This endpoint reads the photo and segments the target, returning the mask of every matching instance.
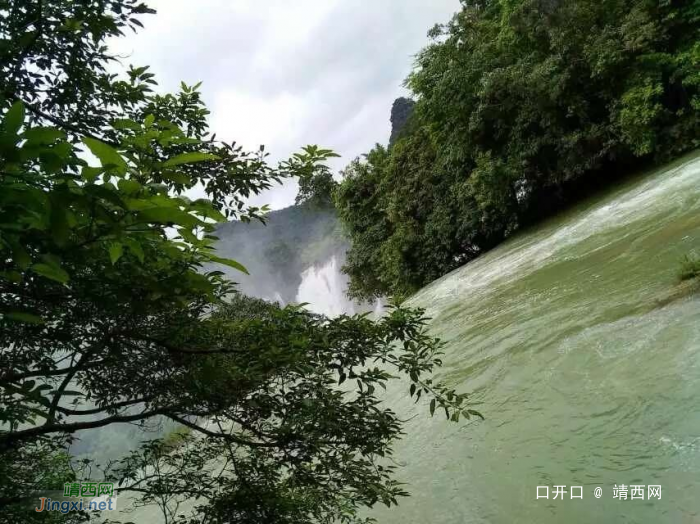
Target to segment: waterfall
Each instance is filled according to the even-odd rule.
[[[307,308],[313,312],[332,317],[344,314],[355,314],[357,307],[346,295],[348,281],[347,276],[341,272],[337,257],[333,255],[325,264],[318,266],[312,266],[302,273],[302,280],[297,293],[296,302],[301,303],[308,303]]]

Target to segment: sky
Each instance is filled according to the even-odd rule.
[[[177,91],[180,81],[191,84],[201,81],[204,100],[212,113],[210,117],[211,130],[228,143],[233,140],[251,150],[264,143],[273,161],[286,158],[308,143],[333,149],[342,156],[331,164],[336,173],[354,158],[368,151],[376,143],[387,143],[390,132],[390,109],[394,99],[408,94],[401,84],[413,66],[415,54],[428,42],[427,31],[437,23],[447,22],[460,5],[457,0],[149,0],[148,4],[159,12],[142,19],[146,29],[109,43],[124,65],[150,65],[163,92]],[[289,181],[250,200],[251,205],[268,204],[273,210],[293,205],[297,190],[295,183]]]

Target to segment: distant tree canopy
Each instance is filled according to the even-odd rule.
[[[299,177],[299,189],[295,203],[298,205],[305,204],[311,207],[327,208],[333,206],[333,194],[338,184],[333,178],[330,168],[323,162],[328,158],[340,156],[329,150],[325,150],[321,149],[316,146],[307,146],[299,158],[308,165],[311,166],[307,171],[300,170]]]
[[[407,295],[492,247],[526,223],[547,214],[588,186],[644,163],[668,159],[700,145],[700,3],[696,0],[486,0],[467,2],[448,24],[432,29],[433,42],[418,55],[416,66],[406,83],[418,100],[409,130],[388,151],[378,146],[364,159],[352,162],[337,193],[337,208],[353,243],[346,268],[352,279],[352,292],[359,297],[383,294]]]
[[[220,271],[203,269],[217,263],[246,272],[239,262],[216,255],[214,226],[228,218],[253,219],[261,210],[246,206],[246,198],[286,176],[310,179],[327,171],[324,162],[333,152],[313,146],[274,167],[262,150],[250,153],[212,138],[198,88],[183,84],[178,94],[155,94],[153,76],[145,66],[112,74],[105,66],[114,60],[104,41],[141,26],[140,16],[153,11],[138,1],[21,0],[0,2],[0,513],[0,523],[79,522],[88,518],[84,512],[61,514],[34,511],[38,491],[61,489],[64,482],[104,475],[144,503],[160,504],[168,522],[301,524],[362,521],[357,510],[376,503],[393,504],[406,491],[392,478],[393,466],[386,459],[403,426],[398,416],[382,404],[379,391],[397,377],[406,377],[409,396],[426,399],[432,414],[439,408],[451,419],[472,415],[465,398],[428,378],[439,362],[441,344],[426,332],[421,311],[394,307],[379,323],[360,316],[327,319],[294,307],[284,308],[239,296]],[[150,428],[165,419],[191,430],[178,438],[154,439],[116,463],[76,462],[66,451],[79,432],[95,432],[120,423]],[[183,500],[195,501],[194,513],[176,519],[176,509]],[[193,201],[182,193],[197,186],[207,197]]]

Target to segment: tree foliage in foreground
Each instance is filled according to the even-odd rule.
[[[355,295],[410,294],[437,277],[461,265],[503,240],[523,225],[550,213],[585,188],[645,163],[666,160],[700,145],[700,3],[696,0],[483,0],[462,2],[463,7],[448,24],[436,27],[431,33],[435,40],[418,55],[416,66],[406,83],[418,100],[409,129],[388,152],[379,146],[364,159],[351,163],[337,194],[337,207],[352,240],[347,268]]]
[[[106,431],[115,424],[133,424],[146,428],[167,419],[189,429],[176,438],[156,439],[122,460],[101,466],[104,474],[145,503],[159,503],[169,523],[180,503],[192,499],[196,506],[191,522],[224,523],[357,522],[357,509],[378,503],[393,504],[405,490],[392,479],[392,468],[386,459],[401,431],[401,420],[380,402],[384,385],[398,376],[408,378],[411,396],[427,396],[431,412],[442,408],[450,419],[473,415],[461,396],[431,381],[428,375],[439,363],[440,344],[426,334],[421,312],[397,307],[377,324],[362,316],[327,319],[296,308],[282,308],[238,296],[219,271],[204,270],[214,262],[245,271],[235,260],[219,258],[212,248],[214,225],[228,218],[251,219],[261,210],[246,208],[244,198],[287,176],[314,176],[330,153],[313,147],[276,167],[268,164],[262,150],[252,154],[210,137],[199,91],[184,84],[177,94],[155,94],[153,75],[145,68],[131,68],[122,74],[108,73],[105,39],[141,25],[138,16],[151,10],[132,0],[88,2],[34,0],[0,3],[0,503],[0,519],[9,522],[81,521],[89,515],[35,513],[36,490],[60,489],[64,482],[93,476],[100,464],[72,460],[65,450],[78,431]],[[192,201],[182,193],[197,186],[208,197]]]

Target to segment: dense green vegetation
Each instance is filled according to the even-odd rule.
[[[385,294],[404,296],[493,247],[522,226],[547,215],[592,186],[598,185],[642,164],[668,159],[700,145],[700,2],[672,0],[475,0],[463,3],[461,11],[447,24],[432,30],[433,42],[418,55],[416,67],[406,82],[418,101],[408,129],[388,151],[380,146],[349,166],[336,198],[338,211],[353,242],[346,269],[352,280],[352,294],[362,297]]]
[[[428,378],[440,361],[440,343],[426,334],[421,311],[395,308],[376,324],[363,315],[331,319],[242,297],[220,271],[209,269],[212,263],[246,271],[238,261],[219,257],[213,249],[215,225],[229,218],[254,219],[260,210],[246,207],[244,199],[283,177],[323,175],[330,152],[312,146],[277,166],[269,166],[263,150],[250,153],[213,139],[206,124],[207,112],[197,88],[184,85],[178,94],[154,94],[154,78],[145,66],[113,74],[105,67],[112,60],[104,40],[140,26],[139,16],[152,11],[138,1],[0,1],[0,507],[0,522],[80,522],[88,517],[76,511],[65,515],[34,512],[38,490],[60,489],[64,481],[104,476],[147,503],[159,504],[168,523],[182,500],[195,500],[196,513],[177,522],[238,523],[304,523],[359,522],[358,509],[380,502],[391,506],[405,490],[392,479],[393,466],[386,459],[402,430],[402,421],[381,402],[379,391],[395,378],[407,377],[410,396],[427,399],[431,414],[440,407],[450,419],[473,415],[464,397]],[[146,429],[165,419],[189,429],[150,442],[123,459],[105,465],[94,458],[78,463],[65,452],[78,433],[106,431],[115,424],[134,424]],[[193,201],[182,194],[195,186],[204,186],[207,198]]]

